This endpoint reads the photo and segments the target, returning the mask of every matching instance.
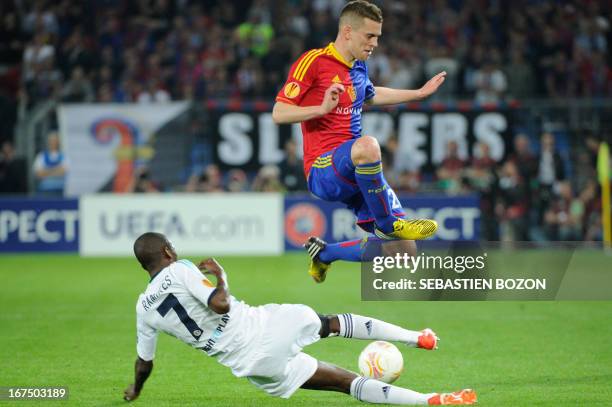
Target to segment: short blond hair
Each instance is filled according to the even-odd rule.
[[[359,26],[365,18],[372,20],[379,23],[383,22],[382,10],[376,5],[365,0],[353,0],[345,5],[340,14],[339,23],[340,27],[346,24],[354,26]]]

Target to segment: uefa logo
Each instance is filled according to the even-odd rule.
[[[301,247],[310,236],[317,236],[321,237],[325,235],[327,228],[327,221],[322,211],[315,205],[308,203],[297,203],[289,208],[286,212],[285,217],[285,232],[287,241],[292,245],[296,247]]]

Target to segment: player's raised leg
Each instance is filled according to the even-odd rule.
[[[370,403],[381,404],[412,405],[467,405],[476,403],[476,393],[468,389],[453,393],[421,393],[408,389],[388,384],[377,380],[361,377],[354,373],[333,365],[319,361],[317,369],[312,377],[301,386],[305,389],[335,391],[349,394],[358,400]]]
[[[322,283],[325,279],[332,262],[338,260],[342,260],[355,262],[366,261],[365,254],[369,245],[373,243],[367,237],[360,239],[329,244],[322,239],[317,237],[310,237],[304,246],[311,260],[309,268],[309,273],[316,283]],[[381,240],[376,238],[372,239]]]
[[[347,338],[370,340],[379,340],[401,342],[409,346],[430,350],[437,349],[439,338],[431,329],[427,328],[421,331],[416,331],[410,330],[373,318],[354,314],[347,313],[335,315],[319,315],[321,322],[321,329],[320,334],[321,338],[325,338],[329,336],[341,336]]]
[[[376,235],[381,238],[386,239],[420,240],[433,236],[437,228],[437,222],[427,219],[407,220],[394,216],[392,206],[396,196],[386,181],[383,174],[380,146],[375,138],[370,136],[362,136],[353,143],[351,149],[351,160],[355,167],[355,179],[366,203],[375,219],[376,225]]]
[[[416,256],[416,246],[415,242],[406,240],[386,241],[372,235],[359,239],[334,243],[328,243],[318,237],[310,237],[304,245],[305,248],[311,260],[309,268],[309,273],[317,283],[322,283],[326,278],[332,262],[339,260],[349,261],[354,262],[371,261],[373,257],[383,255],[393,256],[397,253],[407,253],[411,256]]]

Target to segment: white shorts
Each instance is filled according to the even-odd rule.
[[[309,379],[313,376],[318,366],[317,360],[301,351],[303,347],[314,343],[320,339],[319,332],[322,325],[318,316],[310,307],[304,305],[284,304],[269,304],[262,307],[267,315],[263,328],[263,334],[252,349],[249,356],[253,362],[246,376],[251,383],[273,396],[288,398]]]

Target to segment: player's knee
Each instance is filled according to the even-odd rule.
[[[325,338],[329,336],[335,336],[339,334],[339,323],[337,315],[326,315],[318,314],[319,318],[321,321],[321,328],[319,334],[321,338]]]
[[[378,141],[374,137],[368,136],[362,136],[356,140],[352,147],[351,151],[351,155],[353,162],[357,165],[361,164],[365,164],[375,162],[381,160],[381,152],[380,147]]]

